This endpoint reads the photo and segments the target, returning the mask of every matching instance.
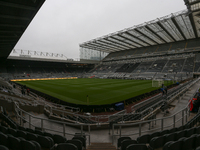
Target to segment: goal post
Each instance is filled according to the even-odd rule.
[[[153,79],[152,82],[152,87],[161,87],[162,85],[163,83],[164,85],[164,80],[162,79]]]

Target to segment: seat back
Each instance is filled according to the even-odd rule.
[[[57,144],[61,143],[65,143],[67,140],[64,136],[58,135],[57,134],[53,135],[53,137],[54,143],[58,143]]]
[[[35,144],[30,141],[28,141],[24,140],[26,141],[21,141],[22,149],[23,150],[36,150],[36,148]]]
[[[126,150],[127,146],[131,145],[132,144],[137,144],[137,141],[135,140],[126,139],[122,141],[121,144],[121,150]]]
[[[150,139],[150,135],[148,134],[144,135],[143,135],[137,138],[138,143],[140,143],[144,144],[149,143]]]
[[[0,150],[9,150],[6,146],[0,145]]]
[[[76,147],[77,145],[78,150],[82,150],[82,148],[83,146],[81,141],[77,139],[72,139],[74,140],[70,140],[66,141],[66,143],[70,143],[75,145]]]
[[[9,144],[9,148],[13,150],[21,150],[22,149],[21,144],[21,140],[16,137],[10,136],[8,138]]]
[[[0,145],[8,146],[9,141],[8,140],[8,136],[0,132]]]
[[[58,144],[56,147],[55,145],[55,150],[78,150],[77,146],[73,145],[75,144],[67,143],[62,143]]]
[[[181,147],[182,141],[173,141],[175,142],[171,142],[168,146],[168,150],[181,150],[182,145]]]
[[[78,136],[76,136],[71,139],[77,139],[81,141],[83,145],[84,148],[86,148],[86,139],[84,137]]]
[[[132,144],[128,146],[126,150],[148,150],[147,146],[145,145],[147,144]]]
[[[155,149],[162,147],[163,147],[164,143],[164,138],[166,137],[162,136],[159,136],[161,137],[155,137],[151,139],[150,143],[149,143],[152,148]]]
[[[182,150],[192,150],[194,148],[195,138],[196,137],[191,137],[184,139],[182,143]]]
[[[164,143],[166,143],[170,141],[175,141],[175,139],[176,133],[172,133],[170,134],[166,134],[164,135],[165,139],[164,137],[165,140]]]
[[[131,140],[131,138],[129,137],[120,137],[119,139],[118,137],[117,146],[118,148],[121,147],[121,142],[126,139]]]

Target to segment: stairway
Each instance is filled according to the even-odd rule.
[[[115,146],[112,145],[112,143],[90,143],[92,144],[88,146],[87,150],[117,150]]]

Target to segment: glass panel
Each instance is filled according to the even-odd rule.
[[[120,41],[112,38],[113,37],[111,37],[107,39],[116,43],[120,43],[119,44],[128,48],[135,48],[135,46],[130,45]]]
[[[134,37],[133,37],[126,33],[122,33],[122,37],[123,36],[133,41],[134,41],[143,46],[149,46],[149,45]]]
[[[131,30],[127,32],[129,33],[144,41],[150,44],[151,45],[156,45],[156,43],[150,40],[136,31],[135,30]]]
[[[175,19],[177,22],[183,33],[187,39],[195,38],[194,32],[190,21],[188,16],[184,15],[179,16],[175,17]]]
[[[131,46],[142,47],[131,40],[128,39],[117,35],[114,35],[116,36],[112,36],[115,38],[123,41],[127,43],[133,45]]]
[[[151,30],[153,30],[155,32],[167,42],[174,42],[174,40],[160,27],[157,23],[154,23],[147,25],[149,28],[151,28]]]
[[[151,39],[152,39],[158,43],[161,44],[165,43],[161,40],[160,39],[159,37],[158,37],[153,33],[145,27],[140,27],[136,29],[138,30],[143,33],[143,34],[147,36]]]
[[[127,47],[125,47],[119,44],[108,41],[109,40],[102,39],[101,41],[105,43],[110,44],[117,48],[119,47],[123,49],[127,49]]]
[[[168,20],[164,20],[160,21],[161,23],[165,28],[177,41],[184,40],[180,33],[174,24],[171,19],[166,19]]]

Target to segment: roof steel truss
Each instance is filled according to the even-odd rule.
[[[192,24],[191,18],[188,14],[188,10],[185,10],[180,12],[172,14],[169,15],[158,19],[156,19],[147,23],[140,24],[140,25],[125,29],[96,39],[79,45],[82,47],[86,47],[87,46],[95,43],[102,48],[111,49],[113,48],[114,51],[132,49],[136,48],[149,46],[163,44],[178,41],[186,40],[194,38],[196,38],[195,34],[196,35],[193,23]],[[107,51],[105,52],[109,52],[111,51]]]

